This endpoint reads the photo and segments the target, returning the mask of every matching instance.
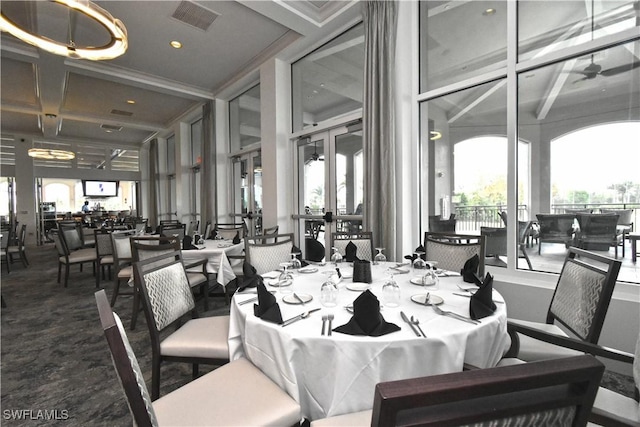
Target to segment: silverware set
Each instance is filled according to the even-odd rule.
[[[401,312],[401,316],[403,320],[404,321],[408,324],[409,324],[416,336],[421,337],[425,337],[426,339],[426,336],[419,324],[419,320],[418,319],[413,317],[412,315],[410,319],[402,310]]]
[[[321,335],[325,335],[331,336],[332,334],[332,322],[334,318],[334,314],[329,314],[327,315],[323,315],[322,318],[322,326]],[[327,323],[328,321],[328,329],[326,329]]]
[[[436,305],[430,305],[437,314],[446,316],[451,317],[455,319],[469,323],[471,323],[476,325],[481,323],[480,321],[474,320],[470,318],[450,311],[447,311],[443,310]]]
[[[312,313],[321,309],[322,308],[314,308],[316,309],[309,310],[302,313],[298,315],[284,321],[281,325],[282,327],[287,326],[299,320],[306,318]]]

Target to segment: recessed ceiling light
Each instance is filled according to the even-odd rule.
[[[492,8],[487,8],[489,9],[484,10],[483,15],[486,16],[494,15],[496,13],[496,9]]]
[[[170,45],[174,48],[178,49],[182,48],[182,43],[176,40],[174,40],[170,42]]]
[[[136,101],[132,99],[128,99],[126,102],[129,104],[136,104]]]

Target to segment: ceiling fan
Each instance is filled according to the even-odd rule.
[[[595,79],[599,75],[606,77],[614,76],[621,73],[633,70],[634,69],[640,67],[640,62],[635,61],[631,63],[618,66],[603,70],[601,65],[595,63],[593,52],[590,57],[591,59],[590,64],[586,66],[583,70],[577,70],[579,71],[572,70],[571,73],[575,73],[583,75],[583,77],[573,82],[575,84],[587,80]],[[595,25],[594,20],[594,1],[592,0],[591,3],[591,37],[593,41]]]
[[[320,157],[322,156],[317,152],[317,143],[314,142],[314,151],[310,156],[305,163],[307,163],[307,164],[313,161],[324,161],[324,157]]]

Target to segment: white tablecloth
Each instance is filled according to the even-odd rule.
[[[410,296],[425,293],[425,287],[410,284],[411,273],[394,275],[401,288],[401,305],[397,308],[382,307],[381,312],[386,321],[394,323],[401,327],[400,331],[378,337],[356,336],[335,333],[331,336],[321,336],[322,314],[335,314],[334,328],[346,323],[352,316],[344,307],[352,302],[361,293],[345,289],[353,280],[346,279],[341,282],[337,306],[313,313],[307,318],[285,327],[258,319],[253,313],[253,303],[241,305],[237,303],[250,298],[255,294],[235,294],[231,308],[229,343],[231,361],[245,356],[301,404],[303,416],[311,420],[372,408],[375,385],[379,382],[461,371],[465,362],[482,368],[494,366],[511,344],[506,329],[506,304],[497,304],[497,311],[477,325],[438,315],[431,308],[411,302]],[[320,307],[319,292],[321,284],[327,277],[322,271],[330,270],[331,266],[324,266],[315,274],[296,274],[293,286],[296,293],[313,295],[313,299],[305,307],[284,303],[281,295],[276,295],[284,320],[311,308]],[[460,291],[455,284],[467,284],[458,276],[441,278],[439,291],[430,290],[432,294],[441,296],[445,302],[439,307],[469,316],[469,298],[452,294]],[[382,302],[381,291],[382,285],[387,277],[385,265],[372,267],[374,281],[370,289]],[[400,311],[418,318],[427,338],[418,338],[407,324],[402,321]],[[340,269],[348,276],[351,270],[345,263]],[[494,291],[494,299],[501,300],[501,296]]]
[[[207,259],[207,263],[206,267],[208,273],[215,273],[217,276],[217,282],[224,287],[236,277],[232,265],[226,255],[241,255],[244,248],[244,243],[234,244],[229,240],[205,240],[203,245],[198,245],[202,249],[183,250],[182,252],[185,263]]]

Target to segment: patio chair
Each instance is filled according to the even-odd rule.
[[[218,316],[199,318],[185,268],[181,259],[176,259],[173,253],[169,253],[134,263],[135,287],[142,303],[148,328],[150,333],[152,352],[152,399],[158,399],[160,392],[160,366],[163,361],[175,361],[193,364],[193,379],[197,377],[199,364],[223,365],[229,361],[228,337],[229,323],[229,316]],[[190,313],[191,319],[182,324],[181,319]],[[178,327],[167,336],[161,332],[171,330],[171,326]]]
[[[427,261],[438,261],[437,267],[444,270],[459,272],[462,268],[467,260],[475,255],[478,255],[480,262],[478,269],[478,277],[484,277],[485,255],[485,236],[481,235],[469,235],[450,233],[441,233],[425,232],[424,239],[424,245]]]
[[[365,426],[452,426],[465,425],[500,426],[504,425],[535,426],[561,425],[566,426],[586,426],[605,366],[592,356],[584,355],[577,357],[555,361],[546,361],[466,371],[380,383],[376,385],[372,410],[337,416],[310,422],[312,427]]]
[[[457,220],[452,216],[448,219],[443,219],[438,215],[430,215],[428,219],[429,225],[429,232],[448,232],[455,233],[456,224]]]
[[[536,214],[539,226],[538,245],[538,255],[541,254],[542,243],[563,243],[567,248],[574,243],[574,226],[575,214]]]
[[[618,232],[617,226],[619,214],[577,214],[578,223],[580,228],[576,235],[576,245],[582,249],[591,250],[608,250],[612,245],[615,250],[615,258],[618,258],[618,247],[622,242],[622,233]],[[625,248],[622,244],[622,256],[625,257]]]
[[[336,232],[332,233],[332,247],[337,248],[338,252],[344,256],[346,253],[346,247],[351,241],[357,248],[356,254],[359,259],[364,260],[373,261],[374,253],[372,232],[366,231],[360,231],[358,232]]]
[[[507,327],[512,343],[505,356],[507,358],[515,357],[525,361],[531,361],[567,357],[580,354],[584,351],[576,343],[586,342],[596,344],[599,338],[621,265],[620,261],[580,249],[570,246],[546,315],[545,323],[508,319]]]
[[[505,263],[498,257],[503,256],[507,256],[507,228],[481,227],[481,235],[485,235],[485,257],[492,258],[496,265],[505,267]],[[532,265],[526,250],[526,241],[531,224],[531,221],[518,221],[518,257],[526,260],[529,269],[532,270]]]
[[[273,237],[277,237],[277,242],[264,242],[264,236],[249,236],[245,238],[245,260],[256,269],[256,273],[260,275],[278,269],[281,263],[291,261],[291,252],[293,245],[293,233],[286,234],[279,234]]]
[[[619,215],[617,225],[617,229],[618,233],[622,235],[622,239],[621,244],[623,247],[623,258],[624,256],[624,246],[626,238],[629,233],[634,231],[634,226],[633,217],[634,209],[624,209],[620,210],[612,209],[601,209],[601,214],[615,214]]]
[[[95,293],[96,301],[103,331],[112,357],[112,361],[127,401],[134,425],[143,426],[192,426],[197,425],[220,426],[240,425],[244,426],[271,425],[291,426],[297,424],[301,418],[300,406],[247,359],[239,359],[224,365],[152,402],[141,370],[119,317],[111,309],[103,290]]]

